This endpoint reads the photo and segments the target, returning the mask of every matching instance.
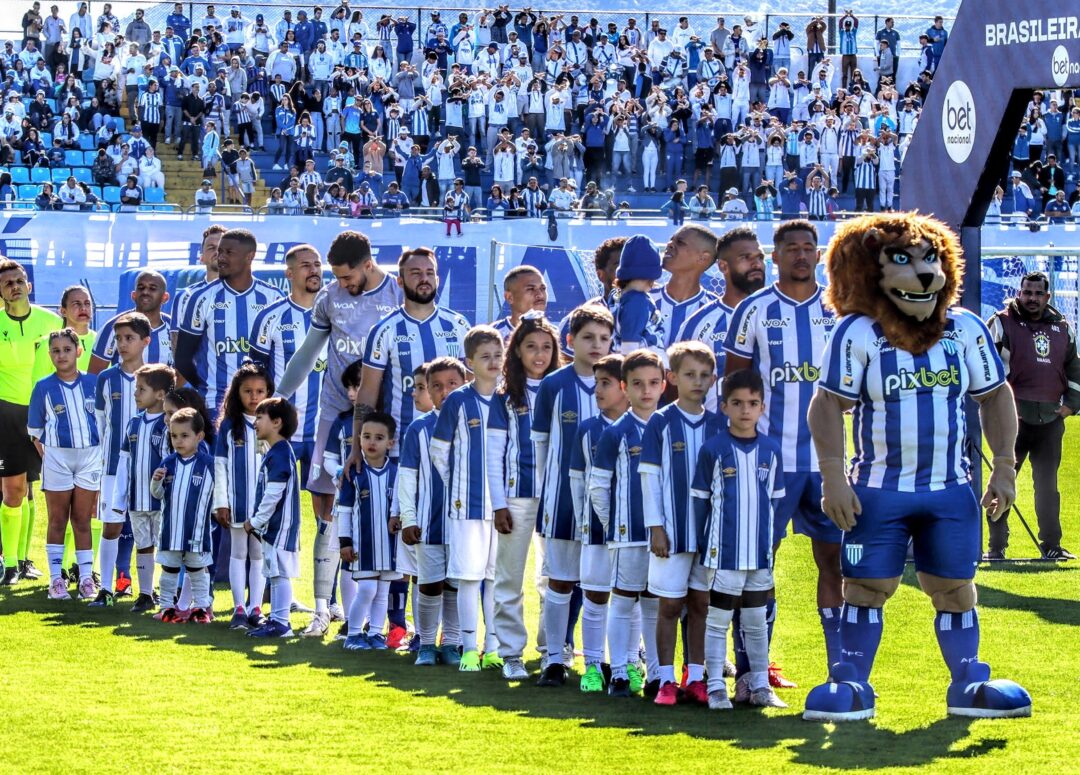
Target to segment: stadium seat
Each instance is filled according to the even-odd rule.
[[[114,132],[122,133],[126,131],[125,122],[122,117],[113,117],[114,127]]]
[[[55,98],[46,98],[46,103],[50,106],[51,110],[55,113],[57,112],[57,104]]]
[[[67,150],[65,153],[64,163],[70,167],[78,167],[83,166],[83,151]]]
[[[149,204],[165,203],[165,193],[163,189],[155,187],[150,187],[145,189],[144,190],[144,201]]]
[[[83,152],[83,159],[82,166],[92,167],[97,155],[97,150],[87,150]]]
[[[29,169],[23,166],[16,166],[11,169],[12,177],[12,182],[16,184],[30,183],[30,174]]]
[[[63,184],[71,174],[71,170],[67,167],[58,167],[51,170],[51,180],[56,184]]]
[[[34,167],[31,171],[30,181],[36,183],[49,182],[52,178],[50,169],[45,167]]]
[[[52,133],[46,132],[40,132],[40,138],[42,143],[45,147],[47,149],[52,147],[53,137]]]
[[[100,200],[103,198],[103,191],[101,186],[95,185],[89,186],[91,192]]]
[[[90,184],[92,183],[92,177],[91,170],[85,167],[76,167],[72,169],[72,174],[78,182]]]
[[[106,203],[113,204],[120,204],[120,186],[104,186],[102,198]]]
[[[39,189],[38,185],[30,184],[18,185],[18,198],[22,200],[32,200],[37,196]]]
[[[96,144],[92,134],[82,134],[79,138],[79,147],[85,151],[96,149]]]

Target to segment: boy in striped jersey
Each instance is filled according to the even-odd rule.
[[[572,363],[550,374],[542,380],[535,402],[531,435],[543,473],[537,528],[545,540],[544,567],[549,580],[543,608],[543,624],[548,651],[548,660],[537,685],[549,687],[565,684],[567,666],[559,652],[558,644],[565,642],[573,590],[580,578],[581,546],[578,517],[575,513],[570,484],[570,465],[574,441],[580,424],[597,414],[594,367],[599,360],[610,353],[614,321],[610,312],[598,304],[586,304],[571,313],[567,340],[574,353]]]
[[[645,523],[650,535],[648,591],[660,599],[656,635],[660,685],[655,701],[657,705],[675,705],[681,694],[675,681],[674,662],[676,631],[684,606],[687,611],[687,681],[684,698],[700,704],[707,704],[707,690],[704,680],[704,630],[708,601],[706,573],[699,560],[698,530],[691,489],[698,452],[706,441],[718,433],[723,424],[717,415],[704,409],[703,402],[715,380],[715,360],[709,348],[698,342],[680,342],[669,348],[668,381],[677,389],[678,399],[650,416],[641,442],[640,469]]]
[[[604,691],[610,678],[610,666],[605,660],[606,628],[611,585],[610,553],[607,546],[605,531],[588,498],[587,488],[600,435],[630,408],[621,382],[623,355],[613,354],[600,359],[594,366],[596,403],[600,413],[586,420],[579,426],[572,453],[570,473],[571,492],[581,540],[580,585],[583,591],[582,626],[582,641],[586,670],[580,681],[580,690],[585,693],[598,693]],[[633,662],[637,660],[637,647],[631,645]]]
[[[646,696],[655,696],[659,688],[658,666],[656,652],[656,626],[659,601],[647,588],[649,564],[649,535],[645,525],[639,465],[644,431],[666,387],[663,363],[658,355],[650,350],[638,350],[625,357],[622,369],[622,385],[630,404],[630,410],[603,432],[599,438],[588,485],[589,499],[605,529],[612,565],[611,584],[612,592],[607,629],[612,675],[608,691],[612,697],[629,697],[632,693],[627,659],[633,649],[631,621],[635,602],[640,599],[642,630],[648,663],[648,683],[644,687]]]
[[[101,571],[101,588],[93,605],[111,605],[113,596],[113,571],[119,563],[120,569],[116,584],[116,594],[127,592],[130,587],[130,557],[133,540],[128,540],[122,553],[119,546],[126,525],[130,535],[130,524],[125,514],[114,512],[111,506],[121,446],[129,421],[137,410],[135,398],[136,373],[143,365],[144,352],[150,342],[151,327],[147,318],[139,312],[129,312],[118,317],[111,328],[119,363],[106,369],[98,375],[96,387],[96,415],[102,440],[103,462],[102,485],[98,501],[98,518],[103,523],[98,555]]]
[[[458,610],[462,639],[461,671],[474,672],[484,668],[503,668],[503,661],[498,654],[498,642],[494,634],[494,603],[493,590],[496,545],[492,520],[491,496],[486,469],[486,452],[488,416],[503,364],[503,339],[491,326],[476,326],[464,337],[465,363],[474,375],[473,382],[451,393],[445,400],[432,435],[431,455],[437,469],[446,484],[446,526],[448,547],[447,577],[453,579],[458,590]],[[477,632],[481,596],[486,629],[483,662],[478,651]]]
[[[787,707],[775,694],[769,683],[768,628],[765,609],[774,587],[772,564],[774,505],[784,494],[783,471],[779,444],[756,429],[763,411],[764,384],[759,374],[747,368],[729,375],[724,379],[721,409],[728,419],[728,427],[705,443],[698,454],[692,490],[697,519],[702,528],[702,562],[709,570],[709,602],[705,645],[708,674],[708,707],[713,710],[732,709],[724,677],[728,631],[736,608],[741,608],[741,624],[749,666],[749,704],[764,707]]]
[[[441,660],[449,664],[458,664],[460,658],[457,649],[460,638],[457,609],[457,589],[446,583],[447,553],[444,530],[445,504],[444,482],[433,462],[430,449],[433,430],[446,397],[465,384],[466,374],[464,366],[458,359],[443,357],[428,363],[425,374],[427,388],[434,409],[414,420],[404,434],[400,459],[397,497],[402,529],[402,542],[416,548],[417,580],[416,627],[419,638],[419,650],[415,665],[430,666]],[[442,648],[436,649],[436,639],[441,611],[443,632]]]
[[[160,593],[166,607],[161,616],[161,622],[174,623],[182,621],[174,605],[180,568],[184,567],[191,582],[194,605],[189,621],[204,625],[211,621],[210,608],[212,603],[209,574],[207,568],[211,561],[211,509],[214,480],[214,460],[208,453],[199,448],[205,432],[203,417],[192,408],[177,410],[168,425],[173,450],[153,472],[149,490],[151,497],[160,502],[160,529],[158,561],[161,565]]]

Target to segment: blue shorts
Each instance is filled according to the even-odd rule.
[[[774,543],[786,536],[788,523],[793,521],[795,533],[806,535],[813,540],[834,544],[841,544],[843,534],[821,510],[821,494],[822,480],[819,472],[802,472],[784,473],[784,484],[785,496],[775,505],[774,520]]]
[[[971,485],[964,484],[933,492],[900,492],[862,486],[853,487],[863,509],[853,530],[844,535],[842,562],[843,575],[852,578],[894,578],[903,575],[909,538],[913,540],[915,569],[940,577],[952,579],[973,579],[980,555],[981,533],[980,508]]]
[[[300,466],[300,482],[306,488],[311,470],[312,458],[315,446],[315,441],[290,441],[295,456]]]

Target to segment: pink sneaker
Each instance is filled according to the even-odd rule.
[[[674,682],[669,681],[661,686],[654,700],[654,704],[665,706],[672,706],[676,705],[678,701],[679,689],[678,685]]]
[[[685,702],[704,705],[708,705],[708,693],[706,681],[694,681],[688,683],[683,690],[683,701]]]
[[[174,621],[178,623],[185,623],[190,619],[194,609],[181,609],[177,608],[176,611],[176,618]]]
[[[66,580],[62,577],[56,577],[50,584],[48,591],[48,598],[51,600],[70,600],[71,598],[68,592]]]
[[[97,594],[97,587],[91,574],[81,579],[78,588],[78,599],[83,600],[91,600],[95,598]]]

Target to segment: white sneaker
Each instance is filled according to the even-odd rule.
[[[768,687],[752,691],[749,701],[750,705],[760,707],[787,708],[788,706],[785,702],[779,699],[772,688]]]
[[[97,594],[97,587],[91,574],[83,578],[80,582],[78,588],[78,599],[83,600],[91,600],[95,598]]]
[[[563,647],[562,652],[562,663],[566,666],[568,670],[572,668],[575,662],[575,654],[573,646],[567,642]]]
[[[331,623],[332,622],[344,621],[346,617],[343,607],[338,603],[330,604],[328,610]]]
[[[523,661],[519,658],[514,658],[506,660],[502,668],[502,674],[504,678],[510,681],[518,681],[527,680],[530,676],[524,665]]]
[[[274,164],[273,166],[273,170],[278,171],[282,170],[284,168],[279,164]]]
[[[728,697],[726,689],[722,689],[714,691],[708,693],[708,708],[711,710],[729,710],[733,708],[732,702]]]
[[[301,637],[310,638],[321,638],[326,634],[329,629],[329,615],[325,613],[316,613],[307,627],[300,633]]]
[[[637,189],[630,185],[627,189],[628,193],[636,193]]]
[[[736,681],[733,701],[737,703],[746,703],[750,702],[751,696],[751,692],[749,682],[749,674],[748,673],[739,677]]]
[[[56,577],[50,584],[48,591],[48,598],[52,600],[70,600],[71,597],[67,589],[67,582],[61,577]]]
[[[314,613],[314,609],[307,606],[294,599],[291,604],[290,613],[301,613],[310,614]]]

